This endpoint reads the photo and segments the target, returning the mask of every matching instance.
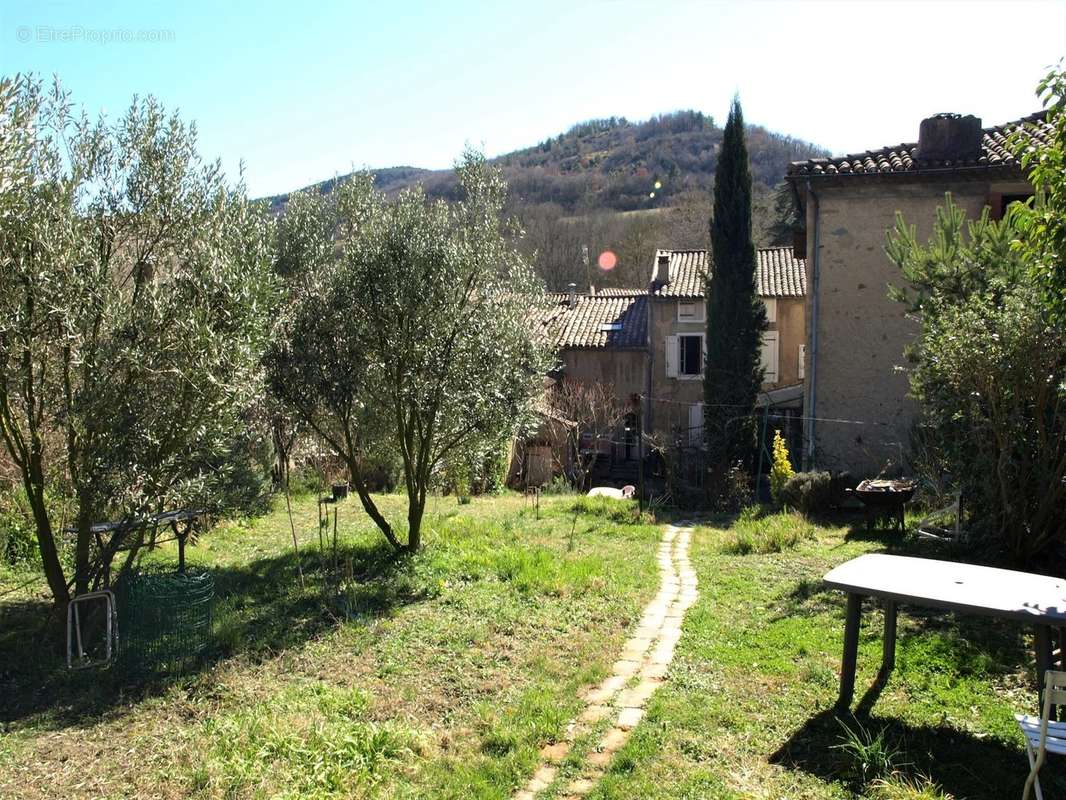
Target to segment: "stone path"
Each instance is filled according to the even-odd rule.
[[[578,775],[559,789],[559,800],[579,800],[592,790],[604,773],[613,756],[627,741],[631,731],[642,718],[648,701],[664,680],[678,642],[685,613],[698,597],[696,575],[687,558],[691,529],[684,524],[666,528],[658,549],[658,561],[661,579],[659,592],[644,610],[641,620],[613,667],[611,676],[585,693],[586,707],[583,713],[569,724],[563,740],[541,750],[541,764],[525,787],[516,793],[513,800],[533,800],[556,781],[562,761],[568,756],[576,740],[593,732],[601,721],[610,718],[610,726],[584,760]]]

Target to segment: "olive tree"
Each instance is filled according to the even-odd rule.
[[[512,246],[514,231],[503,217],[505,187],[498,171],[489,168],[480,154],[468,153],[458,166],[460,199],[453,202],[427,200],[420,188],[405,191],[391,201],[374,189],[370,175],[357,176],[326,196],[308,196],[295,201],[299,217],[286,223],[292,296],[267,361],[272,391],[346,462],[354,489],[364,508],[394,548],[418,551],[427,493],[435,472],[459,451],[475,447],[514,428],[523,415],[546,367],[545,354],[530,321],[530,309],[543,301],[543,289],[529,266]],[[378,509],[366,483],[367,467],[383,452],[399,453],[408,503],[406,541]],[[332,225],[322,225],[323,212],[332,219]]]
[[[218,163],[204,163],[197,154],[195,128],[168,114],[154,99],[136,100],[117,123],[75,116],[58,84],[48,92],[34,79],[19,77],[0,81],[0,437],[19,472],[33,515],[43,568],[54,598],[59,604],[99,583],[121,546],[130,564],[140,541],[136,538],[110,537],[94,555],[90,525],[103,518],[134,519],[167,505],[202,501],[212,485],[227,481],[231,449],[244,431],[241,413],[256,393],[263,336],[273,297],[269,228],[265,212],[247,201],[242,187],[228,187]],[[45,497],[51,485],[60,485],[74,507],[73,572],[67,575],[54,513]]]

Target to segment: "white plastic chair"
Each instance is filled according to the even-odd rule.
[[[1019,714],[1014,715],[1026,740],[1027,754],[1031,768],[1023,790],[1022,800],[1028,800],[1031,788],[1035,788],[1036,800],[1043,800],[1038,774],[1046,759],[1046,753],[1066,755],[1066,724],[1050,720],[1051,707],[1066,704],[1066,672],[1047,670],[1045,674],[1041,717]]]

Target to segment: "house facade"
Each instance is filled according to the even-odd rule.
[[[694,443],[701,441],[703,421],[703,373],[707,334],[705,292],[708,269],[707,250],[658,250],[648,293],[649,335],[645,422],[648,432],[677,435]],[[756,289],[767,311],[768,327],[763,339],[762,362],[765,371],[764,394],[758,402],[780,410],[800,411],[806,337],[805,326],[806,273],[803,258],[797,258],[792,248],[759,248],[756,253]],[[730,335],[712,330],[712,335]]]
[[[805,257],[809,298],[806,312],[804,466],[849,471],[856,477],[874,476],[883,471],[909,471],[909,452],[916,407],[910,397],[904,349],[917,333],[917,322],[887,295],[890,284],[900,282],[900,274],[885,253],[886,234],[894,225],[897,211],[916,228],[920,242],[931,235],[937,207],[943,205],[946,192],[969,217],[978,217],[986,205],[997,218],[1011,202],[1028,198],[1033,191],[1009,147],[1008,135],[1021,124],[1030,126],[1037,137],[1048,134],[1041,114],[985,130],[973,116],[941,115],[922,121],[917,142],[856,154],[793,163],[787,176],[803,213],[806,228],[797,239],[797,253]]]

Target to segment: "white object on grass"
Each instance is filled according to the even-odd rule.
[[[1051,670],[1046,670],[1041,717],[1019,714],[1014,715],[1026,740],[1026,750],[1031,769],[1026,781],[1023,792],[1023,800],[1028,800],[1030,789],[1034,787],[1037,800],[1044,800],[1038,777],[1038,773],[1044,762],[1048,752],[1060,755],[1066,755],[1066,723],[1051,721],[1051,710],[1054,706],[1066,704],[1066,672]]]

